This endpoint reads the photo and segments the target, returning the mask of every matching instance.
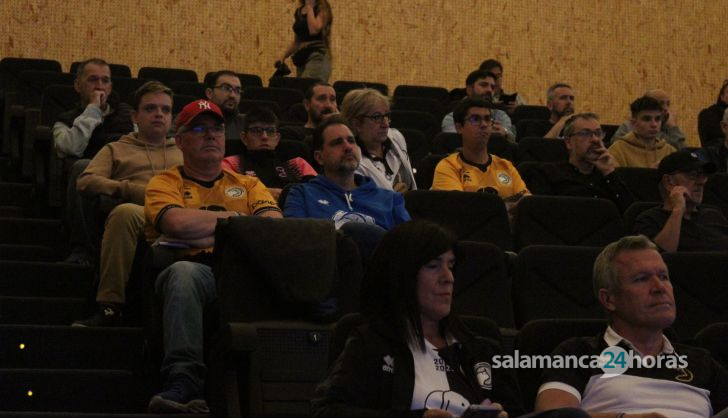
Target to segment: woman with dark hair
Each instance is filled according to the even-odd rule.
[[[702,147],[715,146],[721,146],[725,139],[725,135],[721,128],[720,122],[723,120],[725,110],[728,108],[728,80],[725,80],[722,85],[719,91],[716,103],[704,109],[699,113],[698,120],[698,131]]]
[[[330,5],[327,0],[300,0],[300,6],[295,10],[293,28],[294,40],[287,48],[282,56],[274,65],[278,68],[290,55],[297,70],[297,77],[317,78],[324,82],[328,82],[331,72],[330,36],[333,19]]]
[[[458,417],[472,404],[493,405],[499,418],[522,413],[516,383],[499,369],[491,367],[493,356],[499,354],[496,341],[473,335],[451,313],[454,279],[452,271],[455,260],[454,249],[456,241],[454,234],[433,223],[425,221],[411,221],[399,225],[387,233],[376,250],[367,271],[362,291],[365,323],[353,331],[327,379],[317,389],[318,398],[313,401],[314,417]]]

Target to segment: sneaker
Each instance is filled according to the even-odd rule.
[[[93,258],[86,249],[82,246],[75,246],[72,250],[70,255],[63,261],[64,263],[75,264],[79,265],[90,266],[94,264]]]
[[[205,400],[199,397],[199,391],[188,377],[184,376],[178,376],[172,379],[166,390],[152,397],[148,406],[148,412],[153,413],[171,413],[175,412],[190,413],[209,413],[209,409]]]
[[[99,305],[99,310],[87,319],[73,322],[72,327],[108,327],[119,326],[122,324],[123,318],[122,312],[120,308],[112,305]]]

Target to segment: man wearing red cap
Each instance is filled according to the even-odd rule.
[[[215,104],[206,100],[197,100],[184,107],[177,118],[175,140],[183,155],[183,165],[166,171],[154,177],[148,185],[145,197],[146,235],[148,240],[159,245],[178,249],[184,261],[178,261],[160,273],[155,284],[155,291],[163,301],[164,358],[161,371],[166,380],[163,391],[151,398],[149,412],[206,412],[208,408],[203,398],[204,379],[207,370],[203,360],[203,309],[216,299],[215,281],[210,264],[216,223],[219,218],[250,215],[280,218],[281,213],[269,191],[257,178],[241,175],[222,168],[221,163],[224,157],[225,129],[222,112]]]

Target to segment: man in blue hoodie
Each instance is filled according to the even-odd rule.
[[[337,228],[353,236],[359,243],[362,250],[362,240],[370,242],[399,223],[410,220],[401,195],[393,191],[380,188],[369,178],[355,173],[361,159],[361,153],[354,136],[347,122],[339,116],[333,116],[322,123],[314,132],[313,141],[314,157],[321,167],[323,172],[310,181],[291,188],[285,200],[284,217],[313,218],[325,218],[333,220]]]

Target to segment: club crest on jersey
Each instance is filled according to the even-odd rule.
[[[225,190],[226,197],[227,196],[233,199],[237,199],[241,198],[245,195],[245,191],[243,188],[237,187],[230,187]]]
[[[497,177],[499,182],[504,185],[509,185],[511,182],[511,178],[507,173],[503,172],[498,172]]]
[[[382,370],[385,372],[392,373],[393,375],[394,371],[394,358],[389,355],[387,355],[383,357],[384,365],[383,363]]]
[[[476,377],[478,383],[483,389],[488,390],[492,390],[492,371],[491,364],[487,362],[479,362],[474,365],[474,369]]]

